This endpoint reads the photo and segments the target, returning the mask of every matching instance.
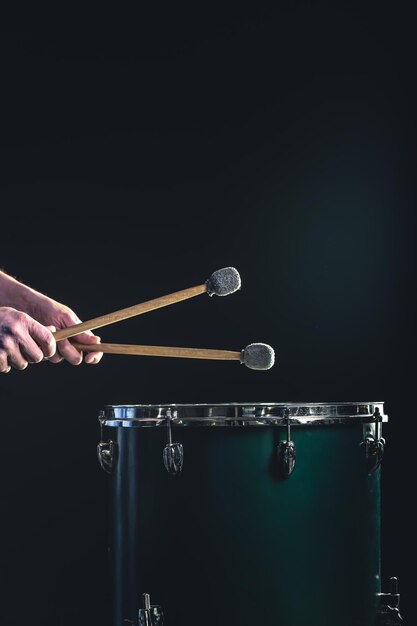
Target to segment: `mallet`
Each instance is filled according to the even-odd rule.
[[[102,343],[96,344],[83,344],[73,341],[73,345],[79,350],[83,352],[100,352],[113,354],[166,357],[189,358],[219,360],[229,360],[238,361],[251,369],[260,370],[265,370],[269,369],[274,365],[275,359],[275,354],[272,347],[263,343],[254,343],[250,344],[240,351],[219,350],[213,349],[188,348],[123,344]]]
[[[232,267],[228,267],[215,271],[203,284],[183,290],[107,314],[101,316],[57,331],[54,334],[55,340],[58,341],[72,337],[82,332],[99,328],[135,316],[160,308],[206,293],[210,296],[216,295],[221,296],[225,296],[233,293],[241,288],[241,280],[238,271]]]

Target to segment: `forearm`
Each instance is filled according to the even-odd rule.
[[[46,297],[40,293],[19,281],[5,272],[0,270],[0,306],[5,306],[14,308],[27,313],[31,315],[34,303]]]

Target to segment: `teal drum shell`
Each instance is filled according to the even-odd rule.
[[[370,468],[366,442],[379,440],[386,417],[382,403],[273,403],[198,405],[107,405],[99,415],[102,431],[102,446],[111,441],[113,454],[110,474],[111,528],[111,551],[114,603],[114,626],[122,626],[125,619],[137,623],[143,593],[150,594],[151,604],[161,606],[167,626],[374,626],[377,618],[381,567],[380,540],[380,466]],[[183,444],[183,470],[175,476],[167,471],[162,454],[169,440],[169,430],[173,441]],[[285,477],[278,451],[282,441],[293,441],[297,460],[291,476]]]

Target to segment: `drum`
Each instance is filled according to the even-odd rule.
[[[102,436],[97,452],[102,466],[110,476],[112,577],[114,594],[114,626],[121,626],[128,620],[135,624],[180,626],[374,626],[378,613],[380,586],[380,467],[384,446],[381,427],[387,420],[382,402],[353,402],[345,403],[248,403],[153,405],[108,405],[99,414]]]

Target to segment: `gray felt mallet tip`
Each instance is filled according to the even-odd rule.
[[[263,343],[252,343],[242,350],[240,362],[248,367],[248,368],[258,370],[265,370],[269,369],[274,365],[275,359],[275,354],[272,347]]]
[[[220,269],[214,272],[206,282],[207,292],[210,296],[216,295],[221,296],[226,296],[233,293],[241,288],[241,279],[238,271],[232,267],[225,267],[227,268]]]

